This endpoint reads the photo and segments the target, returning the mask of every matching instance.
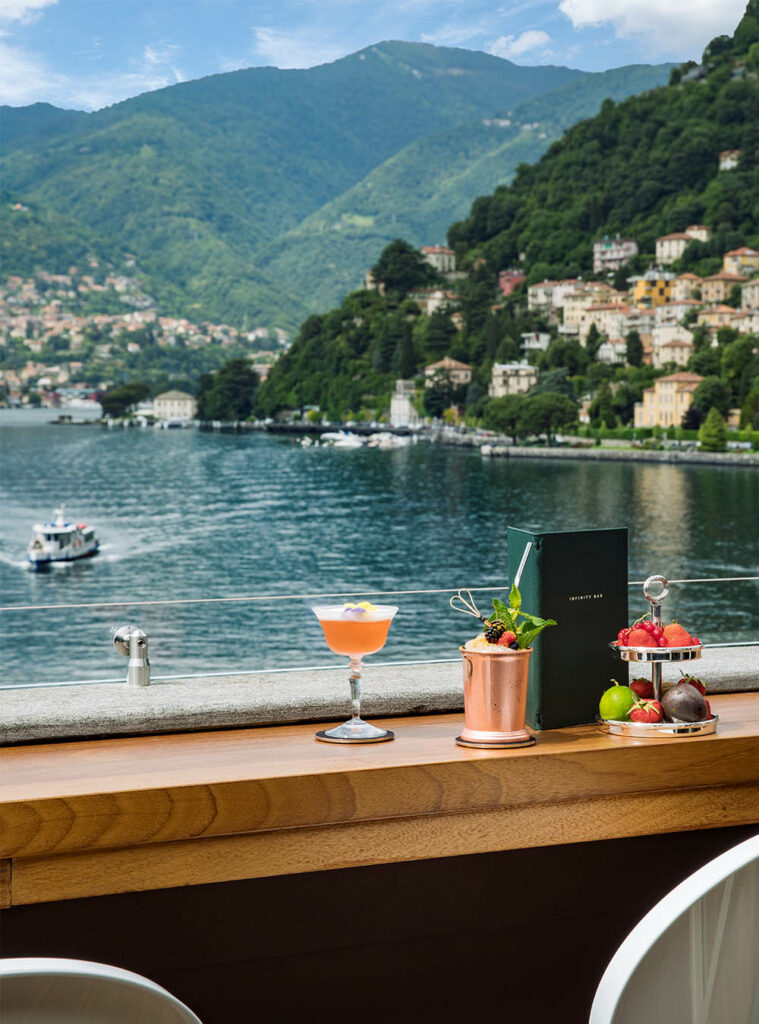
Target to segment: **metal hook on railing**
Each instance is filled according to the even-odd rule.
[[[480,613],[473,598],[471,591],[467,589],[461,589],[449,599],[449,604],[452,609],[472,616],[484,623],[488,620]]]
[[[113,635],[113,643],[116,650],[123,655],[129,658],[126,683],[131,686],[145,687],[150,685],[150,662],[148,656],[148,635],[142,630],[135,626],[127,625],[116,630]]]

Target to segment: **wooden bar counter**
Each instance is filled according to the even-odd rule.
[[[316,743],[313,725],[112,739],[9,748],[1,752],[0,813],[3,902],[7,906],[343,868],[750,824],[759,821],[759,694],[731,694],[712,698],[721,725],[714,736],[641,742],[606,736],[589,726],[540,733],[535,747],[510,751],[464,750],[453,745],[462,716],[446,715],[392,720],[395,742],[352,747]]]
[[[755,832],[759,815],[759,693],[711,697],[720,725],[714,736],[645,742],[607,737],[591,726],[540,733],[533,748],[510,751],[465,750],[454,746],[462,716],[438,715],[387,720],[398,738],[392,743],[352,747],[315,743],[311,724],[10,747],[0,751],[2,955],[89,958],[137,971],[164,985],[190,1006],[205,1024],[235,1024],[268,1014],[285,1023],[336,1011],[360,1016],[361,1024],[429,1021],[457,1024],[473,1015],[568,1024],[585,1022],[598,980],[620,942],[645,912],[672,887],[709,859]]]

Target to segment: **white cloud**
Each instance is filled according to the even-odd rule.
[[[455,46],[470,42],[488,30],[488,22],[481,19],[475,22],[461,23],[454,22],[445,24],[432,32],[421,34],[420,38],[422,42],[443,46]]]
[[[132,58],[128,70],[108,74],[82,75],[74,79],[51,70],[36,55],[5,42],[0,37],[0,104],[21,105],[41,101],[49,102],[59,106],[92,110],[101,108],[142,93],[166,87],[186,80],[183,72],[173,62],[179,52],[179,47],[165,43],[146,45],[140,55]]]
[[[534,50],[539,50],[544,53],[551,37],[544,31],[531,29],[523,32],[518,36],[511,35],[499,37],[486,46],[486,50],[489,54],[507,59],[512,59]]]
[[[53,95],[66,84],[65,76],[49,71],[36,56],[5,42],[0,37],[0,102],[12,105],[23,105],[35,102]]]
[[[55,0],[0,0],[0,21],[19,21],[27,23],[36,19],[44,8],[58,2]]]
[[[561,0],[559,8],[570,20],[576,29],[610,23],[619,37],[643,36],[659,52],[669,52],[702,46],[716,35],[732,32],[744,12],[745,0]]]
[[[300,33],[287,32],[264,27],[255,27],[254,32],[254,49],[257,58],[279,68],[306,68],[336,60],[351,51],[331,40],[320,38],[311,30]]]

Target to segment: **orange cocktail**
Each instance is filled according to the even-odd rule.
[[[378,651],[385,645],[392,617],[369,621],[320,618],[326,641],[330,649],[336,653],[351,656],[369,655]]]
[[[379,651],[385,644],[391,622],[398,609],[394,606],[375,606],[367,602],[356,604],[314,606],[313,610],[322,626],[327,644],[332,651],[350,657],[350,683],[353,715],[351,719],[343,725],[331,730],[321,730],[316,734],[318,739],[330,742],[375,742],[394,738],[391,731],[377,728],[363,721],[360,716],[361,679],[362,657]]]

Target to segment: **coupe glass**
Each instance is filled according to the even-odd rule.
[[[327,646],[336,653],[350,657],[350,674],[349,679],[352,707],[352,717],[344,724],[329,730],[321,730],[316,733],[316,738],[325,742],[344,743],[358,743],[379,742],[395,739],[392,731],[378,728],[364,721],[360,716],[362,657],[378,652],[384,646],[392,620],[399,608],[393,606],[377,606],[366,608],[341,605],[329,606],[319,605],[312,608],[323,629]]]

